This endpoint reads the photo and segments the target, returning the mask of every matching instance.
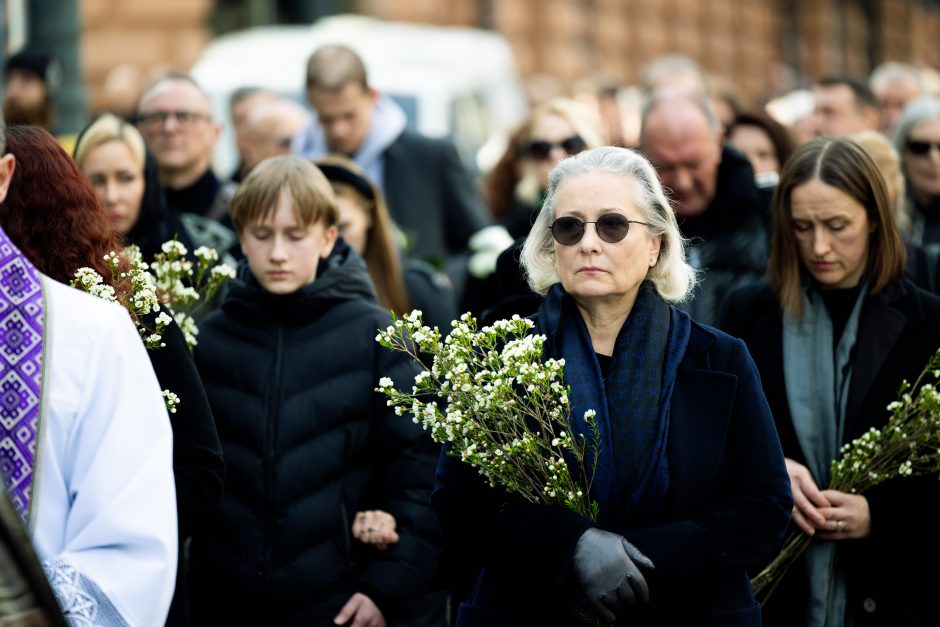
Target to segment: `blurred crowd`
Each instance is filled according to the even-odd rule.
[[[161,385],[186,362],[186,420],[173,417],[178,518],[177,577],[148,586],[167,586],[166,607],[175,588],[169,624],[261,624],[446,625],[472,588],[478,563],[446,546],[430,503],[438,450],[410,420],[394,415],[372,391],[380,376],[414,376],[413,366],[381,354],[372,337],[389,317],[420,308],[426,321],[445,329],[465,310],[486,322],[537,312],[544,298],[532,290],[520,254],[543,207],[553,170],[568,158],[605,146],[632,148],[654,167],[685,242],[686,262],[698,273],[689,297],[676,304],[695,322],[745,338],[764,380],[797,376],[762,349],[766,329],[755,321],[787,311],[785,292],[775,306],[741,297],[740,287],[826,284],[825,242],[815,239],[817,261],[798,256],[790,234],[841,229],[812,213],[852,196],[855,183],[833,183],[867,158],[857,177],[885,193],[867,211],[866,255],[891,253],[900,270],[890,280],[859,270],[846,301],[821,305],[838,322],[820,359],[831,359],[846,325],[861,339],[848,364],[898,337],[865,337],[867,318],[852,317],[859,281],[875,293],[893,282],[926,296],[924,329],[904,334],[905,342],[930,344],[939,325],[932,294],[940,294],[940,82],[936,71],[893,61],[877,66],[868,77],[828,76],[764,102],[746,102],[688,58],[674,54],[652,60],[634,84],[568,94],[551,82],[530,83],[531,111],[514,130],[493,140],[502,153],[481,171],[467,166],[451,139],[425,137],[409,127],[403,108],[372,86],[367,68],[355,50],[337,43],[314,50],[305,68],[305,103],[253,85],[240,86],[229,99],[239,166],[230,173],[212,169],[221,129],[206,92],[191,75],[176,70],[154,75],[120,64],[105,81],[104,105],[77,135],[58,135],[53,109],[60,65],[49,55],[27,48],[5,60],[3,109],[7,152],[17,159],[0,225],[40,272],[64,282],[100,255],[102,241],[138,245],[149,260],[173,237],[192,250],[207,245],[240,266],[238,277],[202,329],[194,356],[177,352],[172,364],[153,366]],[[35,202],[50,216],[76,182],[57,184],[52,171],[79,170],[91,200],[69,202],[105,217],[114,233],[101,240],[64,221],[48,233],[27,211]],[[129,624],[159,624],[161,612],[128,593],[109,608]],[[312,223],[317,244],[304,281],[294,281],[290,256]],[[918,624],[916,602],[902,610],[915,622],[895,621],[905,592],[885,593],[883,624]],[[801,444],[780,433],[799,511],[798,482],[809,461],[789,466]],[[771,382],[763,386],[777,420],[795,396]],[[815,176],[840,194],[799,201]],[[847,151],[832,180],[822,177],[830,151]],[[880,557],[904,564],[891,541],[874,547]],[[26,126],[48,130],[62,150],[22,130]],[[20,201],[31,175],[49,189]],[[817,476],[808,497],[818,509],[837,506],[816,494]],[[856,598],[850,580],[847,604],[869,602],[871,592]],[[896,389],[901,372],[886,377],[883,389]],[[790,604],[776,615],[779,624],[788,624]],[[784,280],[787,250],[796,269]],[[810,351],[813,343],[781,343]],[[855,377],[874,381],[859,365]],[[916,498],[935,498],[934,486]]]

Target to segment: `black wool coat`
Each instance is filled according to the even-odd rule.
[[[383,187],[390,214],[409,239],[408,255],[444,264],[446,258],[465,253],[472,235],[489,224],[490,220],[469,174],[462,163],[455,147],[450,141],[426,137],[406,129],[383,153],[384,166]]]
[[[793,503],[779,443],[755,368],[743,343],[715,330],[693,322],[689,344],[680,365],[671,402],[668,451],[670,482],[666,502],[651,526],[635,527],[627,521],[609,529],[626,537],[655,563],[655,570],[644,572],[650,589],[650,605],[636,606],[621,624],[633,626],[760,626],[760,610],[751,592],[745,568],[763,559],[783,537]],[[452,456],[441,455],[433,501],[449,544],[462,551],[482,569],[470,599],[460,609],[457,627],[548,626],[573,625],[572,609],[584,605],[571,565],[578,539],[593,523],[567,510],[526,502],[502,489],[489,487],[472,468]],[[547,356],[561,357],[557,342],[558,320],[554,299],[547,299],[538,313],[537,331],[547,335]]]
[[[193,539],[192,550],[193,605],[197,624],[254,625],[328,625],[353,593],[362,592],[371,598],[390,621],[420,597],[437,564],[440,531],[429,503],[437,446],[408,415],[398,417],[374,389],[383,375],[407,386],[418,370],[408,357],[382,348],[375,342],[376,330],[390,325],[390,315],[376,306],[364,261],[340,240],[314,282],[289,295],[267,294],[244,268],[240,279],[234,282],[221,308],[202,322],[196,356],[217,421],[229,476],[219,512],[209,520],[210,531]],[[355,512],[380,508],[395,516],[400,541],[383,552],[362,544],[350,536]]]
[[[940,520],[940,483],[935,476],[889,480],[865,494],[869,504],[872,528],[866,539],[842,541],[847,575],[848,611],[855,627],[937,625],[938,619],[934,598],[940,586],[940,576],[932,565],[940,561],[940,535],[934,532],[935,521]],[[860,316],[846,415],[844,442],[851,441],[873,427],[881,428],[890,417],[885,407],[896,398],[902,378],[913,382],[940,345],[940,300],[904,278],[887,286],[880,294],[867,296]],[[766,396],[773,412],[785,455],[804,465],[805,459],[790,417],[783,368],[782,317],[779,301],[767,285],[743,288],[729,295],[721,324],[726,331],[745,340],[758,367]],[[808,584],[802,561],[794,565],[765,608],[765,624],[772,627],[806,624]]]

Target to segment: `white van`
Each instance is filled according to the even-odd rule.
[[[361,16],[344,15],[321,19],[311,26],[278,26],[253,28],[219,37],[209,44],[190,72],[209,94],[216,117],[225,124],[214,162],[216,171],[225,176],[234,169],[237,159],[228,111],[228,98],[235,89],[248,85],[267,88],[305,104],[306,62],[312,52],[321,45],[339,43],[350,46],[364,58],[372,86],[395,100],[406,111],[409,127],[429,136],[451,136],[467,163],[472,166],[476,151],[493,135],[506,133],[526,115],[525,100],[508,43],[495,32],[471,28],[441,27],[384,21]]]

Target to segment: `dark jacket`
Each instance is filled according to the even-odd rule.
[[[428,138],[406,129],[383,153],[384,165],[383,192],[392,217],[409,239],[408,255],[443,264],[447,258],[467,251],[469,237],[490,223],[472,181],[452,143],[441,139]]]
[[[759,282],[763,276],[769,256],[769,240],[765,227],[766,201],[756,185],[752,168],[746,158],[735,150],[725,147],[717,174],[715,197],[702,214],[689,218],[679,218],[679,225],[683,235],[690,240],[688,254],[690,264],[704,272],[691,301],[684,307],[697,322],[709,325],[717,325],[723,300],[732,289],[746,284]]]
[[[147,351],[152,366],[162,389],[168,389],[179,396],[181,402],[170,416],[173,438],[173,465],[177,502],[179,537],[177,584],[167,623],[174,627],[183,627],[190,624],[186,581],[185,540],[195,533],[206,517],[217,508],[222,496],[225,474],[222,450],[210,406],[191,352],[179,327],[172,321],[163,331],[163,347]],[[156,314],[150,314],[145,322],[154,326]]]
[[[764,558],[782,538],[792,506],[789,485],[777,436],[755,369],[743,343],[693,321],[690,342],[681,363],[671,401],[668,454],[670,485],[667,500],[654,526],[609,529],[622,534],[654,562],[656,570],[647,572],[651,605],[637,606],[621,624],[635,626],[760,625],[760,611],[750,590],[745,568]],[[501,489],[489,488],[471,467],[445,455],[439,461],[437,484],[432,500],[448,540],[483,567],[470,600],[461,608],[458,626],[548,626],[573,624],[571,609],[580,605],[580,592],[570,565],[578,539],[593,524],[568,510],[527,503]],[[547,335],[546,354],[558,357],[557,327],[544,322],[559,318],[547,309],[555,302],[549,298],[539,311],[537,330]]]
[[[926,530],[940,517],[940,482],[934,477],[890,480],[866,493],[872,522],[871,534],[863,540],[842,542],[848,580],[848,607],[856,627],[878,625],[903,627],[938,624],[934,597],[940,585],[940,578],[930,566],[940,560],[940,535]],[[940,299],[919,289],[905,279],[889,285],[881,294],[867,297],[860,318],[847,408],[844,441],[855,439],[870,428],[883,426],[889,418],[886,406],[895,399],[900,381],[906,377],[912,383],[940,344]],[[790,417],[783,370],[782,317],[779,301],[768,286],[755,286],[734,292],[729,298],[723,318],[724,329],[746,341],[760,373],[764,389],[774,415],[785,455],[804,465],[805,460]],[[806,624],[807,580],[801,563],[795,564],[765,607],[765,624],[784,626]],[[922,520],[926,531],[918,531]]]
[[[211,520],[211,531],[192,540],[193,601],[197,624],[254,625],[327,625],[354,592],[366,593],[390,620],[419,598],[435,568],[440,534],[429,500],[437,448],[409,416],[397,416],[374,388],[384,375],[405,386],[418,370],[408,357],[382,348],[374,341],[377,329],[390,325],[390,316],[376,306],[364,261],[348,246],[340,241],[320,268],[317,279],[291,295],[279,296],[263,291],[244,266],[239,280],[234,281],[221,309],[202,322],[196,356],[218,424],[229,475],[220,510]],[[395,516],[401,541],[384,552],[361,544],[350,536],[353,517],[357,511],[379,508]]]

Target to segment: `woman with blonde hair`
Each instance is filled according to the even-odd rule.
[[[549,100],[534,108],[528,117],[510,136],[506,151],[488,176],[485,186],[485,197],[493,216],[516,238],[526,236],[541,204],[548,182],[548,174],[557,163],[564,158],[604,144],[603,133],[598,116],[585,105],[572,99],[559,97]]]
[[[779,441],[753,364],[742,342],[693,321],[673,304],[686,298],[696,281],[674,213],[653,167],[643,156],[626,148],[602,147],[563,160],[551,171],[546,199],[523,248],[522,261],[532,290],[546,296],[536,318],[536,332],[545,335],[545,358],[563,358],[573,431],[591,438],[584,411],[594,409],[599,436],[590,491],[599,508],[596,523],[564,509],[524,501],[505,490],[491,487],[474,469],[451,455],[441,455],[432,502],[448,540],[481,568],[472,597],[459,609],[457,627],[556,626],[576,624],[577,609],[585,603],[604,622],[626,625],[760,625],[760,609],[751,592],[746,569],[762,559],[783,537],[792,503]]]
[[[106,113],[90,123],[80,134],[76,142],[73,158],[91,183],[115,230],[125,243],[138,245],[146,261],[151,261],[163,243],[176,237],[191,251],[195,247],[181,220],[167,208],[164,189],[159,180],[155,162],[138,130],[132,125],[112,114]]]

